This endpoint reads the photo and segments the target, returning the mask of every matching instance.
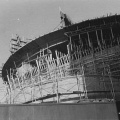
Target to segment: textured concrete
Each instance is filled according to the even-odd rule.
[[[0,120],[118,120],[118,116],[117,112],[116,105],[115,103],[84,103],[80,104],[47,104],[29,105],[0,105]]]

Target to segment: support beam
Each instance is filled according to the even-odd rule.
[[[96,34],[98,46],[100,47],[101,50],[101,45],[99,40],[97,31],[96,29]]]
[[[88,40],[89,47],[91,47],[90,36],[89,37],[89,32],[87,32]]]
[[[69,37],[70,39],[70,51],[73,51],[72,43],[71,36]]]
[[[101,28],[101,37],[103,45],[103,49],[105,44],[105,48],[106,46],[103,36],[103,32]]]
[[[114,36],[113,31],[111,26],[110,28],[112,37],[113,40]]]
[[[81,49],[83,46],[83,44],[80,33],[79,35],[80,47]]]

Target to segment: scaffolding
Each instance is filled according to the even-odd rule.
[[[7,76],[8,82],[6,85],[6,103],[11,104],[26,103],[26,104],[30,103],[55,102],[59,103],[59,102],[63,103],[64,102],[77,102],[85,100],[106,99],[119,99],[120,85],[120,75],[119,77],[120,69],[120,53],[120,47],[119,45],[110,47],[111,48],[106,48],[102,49],[98,48],[94,52],[92,49],[83,51],[79,48],[82,46],[76,45],[72,45],[72,49],[74,49],[73,53],[70,52],[71,45],[68,45],[68,54],[65,54],[61,52],[56,50],[55,53],[55,59],[53,56],[51,51],[47,47],[47,54],[44,53],[45,49],[40,50],[37,54],[37,55],[36,59],[30,60],[30,57],[28,57],[27,61],[22,63],[20,67],[16,67],[16,63],[14,62],[15,67],[14,69],[10,69]],[[33,63],[34,61],[34,64],[30,64]]]
[[[67,102],[77,102],[100,99],[120,100],[120,35],[119,31],[120,29],[120,25],[119,20],[116,15],[113,16],[113,20],[109,18],[103,18],[84,22],[77,24],[72,25],[72,22],[64,28],[65,32],[64,35],[66,35],[68,39],[61,42],[56,41],[56,43],[49,46],[47,42],[43,49],[42,46],[40,50],[34,53],[30,51],[31,57],[26,51],[27,55],[23,61],[18,62],[20,63],[14,62],[14,67],[6,70],[7,76],[3,78],[7,78],[7,82],[5,83],[6,93],[6,103],[12,104],[23,103],[38,103],[49,102],[53,103],[54,102],[58,103]],[[12,40],[12,53],[16,52],[20,48],[26,44],[26,42],[22,41],[18,35],[17,38]],[[66,15],[61,12],[61,18],[64,23]],[[63,45],[67,51],[62,50],[61,46],[60,49],[56,49],[58,44],[58,47]],[[66,22],[70,22],[68,19]]]

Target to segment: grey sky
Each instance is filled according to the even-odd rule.
[[[63,12],[67,13],[71,19],[75,22],[79,22],[83,20],[90,19],[97,17],[105,16],[110,13],[114,14],[116,13],[120,14],[120,0],[0,0],[0,65],[5,62],[8,58],[10,54],[9,51],[9,44],[11,37],[12,33],[13,35],[17,34],[21,36],[25,36],[25,38],[30,38],[37,37],[52,31],[60,22],[59,7],[60,6]]]

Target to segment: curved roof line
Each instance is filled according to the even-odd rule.
[[[15,68],[15,63],[17,67],[19,65],[26,59],[28,58],[26,57],[33,55],[34,54],[40,50],[40,49],[45,48],[48,46],[50,46],[56,43],[61,42],[67,40],[67,38],[64,34],[64,29],[61,29],[53,32],[40,37],[32,41],[21,48],[8,58],[8,59],[4,65],[2,71],[2,76],[3,80],[7,81],[6,75],[7,77],[7,70],[9,74],[9,72],[10,68]],[[28,56],[27,55],[28,53]]]

